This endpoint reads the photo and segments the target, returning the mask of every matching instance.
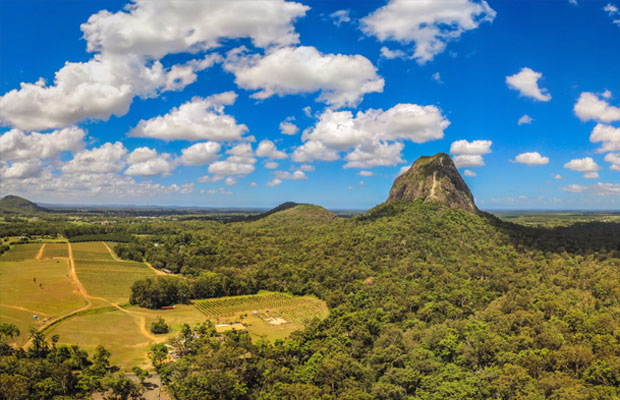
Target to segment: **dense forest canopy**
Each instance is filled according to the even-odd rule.
[[[277,343],[252,342],[246,332],[219,334],[199,326],[170,342],[178,351],[179,359],[154,358],[154,365],[174,398],[295,399],[616,399],[620,393],[620,223],[591,222],[553,228],[537,228],[511,224],[486,213],[474,214],[433,201],[419,201],[386,203],[351,219],[316,218],[320,210],[301,204],[256,220],[225,224],[213,221],[152,221],[95,228],[101,231],[132,233],[131,241],[114,245],[121,258],[148,261],[155,267],[184,275],[167,285],[162,278],[134,285],[145,293],[152,287],[159,294],[174,286],[180,301],[269,290],[315,295],[328,302],[331,315]],[[94,234],[86,226],[73,231],[75,235]],[[135,302],[146,307],[151,299],[144,296]]]

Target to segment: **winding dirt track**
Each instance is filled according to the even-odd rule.
[[[139,327],[141,334],[151,341],[155,342],[159,342],[166,339],[159,338],[152,334],[147,328],[147,324],[146,317],[137,312],[133,312],[120,307],[118,304],[101,297],[93,296],[89,295],[85,288],[79,279],[76,272],[75,263],[73,256],[71,244],[67,242],[69,259],[70,275],[76,287],[86,304],[82,307],[58,317],[48,322],[39,328],[39,331],[43,331],[49,327],[80,312],[88,309],[92,307],[92,303],[91,299],[99,300],[108,304],[127,314],[139,319]],[[106,247],[114,259],[119,260],[108,245],[102,242]],[[30,344],[29,340],[26,345],[26,346]],[[42,248],[39,252],[42,253]]]

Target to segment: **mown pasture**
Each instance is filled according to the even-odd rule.
[[[25,244],[19,244],[13,245],[11,249],[0,257],[0,261],[21,261],[31,259],[35,259],[37,255],[43,244],[41,243],[29,243]]]
[[[114,261],[112,256],[105,245],[101,242],[81,242],[77,243],[73,243],[71,244],[74,260],[91,260]]]
[[[43,259],[50,258],[68,258],[68,247],[67,243],[45,243],[45,248],[44,246],[42,257]]]

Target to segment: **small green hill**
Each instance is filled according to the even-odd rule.
[[[18,196],[12,195],[8,195],[0,199],[0,212],[5,213],[13,213],[11,214],[26,213],[45,212],[49,211],[48,209],[41,207],[34,203],[28,200]]]
[[[320,206],[309,204],[300,204],[292,202],[286,202],[273,209],[259,215],[248,218],[247,221],[253,221],[264,220],[272,223],[276,220],[283,220],[290,221],[294,220],[327,221],[331,221],[338,218],[334,213]]]

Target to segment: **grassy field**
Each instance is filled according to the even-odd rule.
[[[73,257],[77,260],[95,260],[110,261],[114,261],[114,260],[108,250],[102,242],[82,242],[78,243],[72,243]]]
[[[76,291],[69,274],[68,260],[37,260],[33,259],[19,262],[0,262],[0,302],[2,306],[0,316],[0,320],[13,323],[19,327],[22,334],[18,342],[23,343],[30,327],[39,327],[44,319],[59,316],[85,305],[82,298]],[[33,315],[38,315],[37,319],[33,319]]]
[[[132,284],[137,280],[147,277],[152,277],[156,274],[142,263],[132,262],[100,261],[84,259],[76,259],[75,262],[77,275],[87,291],[92,296],[102,297],[110,301],[117,303],[128,302]]]
[[[324,302],[312,297],[295,297],[281,293],[264,292],[254,295],[226,297],[194,301],[195,307],[211,320],[218,325],[218,330],[228,330],[230,323],[241,322],[253,337],[257,338],[261,337],[270,340],[287,337],[291,332],[302,328],[314,318],[324,318],[328,313],[328,308]]]
[[[45,245],[42,257],[43,258],[65,257],[64,258],[68,257],[68,247],[66,243],[45,243]]]
[[[31,259],[35,259],[39,251],[43,244],[41,243],[28,243],[26,244],[17,244],[12,247],[11,250],[5,253],[0,257],[0,261],[21,261]]]

